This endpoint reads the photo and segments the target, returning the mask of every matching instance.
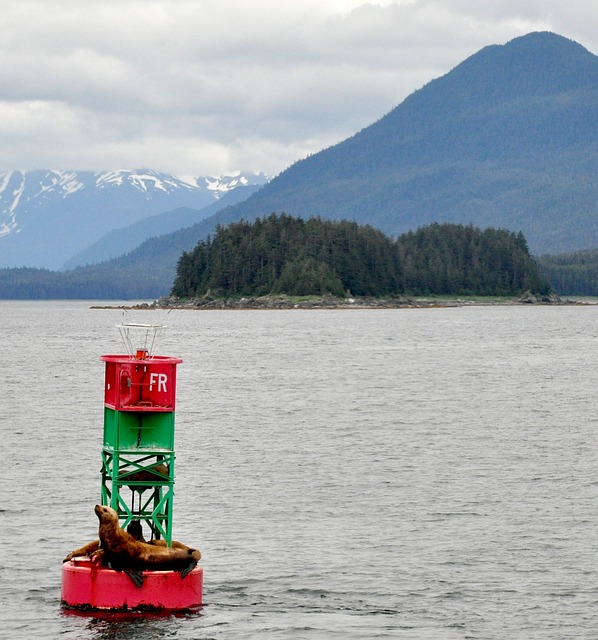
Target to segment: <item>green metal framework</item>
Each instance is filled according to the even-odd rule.
[[[101,504],[110,506],[118,512],[122,527],[126,528],[131,521],[138,520],[148,525],[153,539],[165,539],[170,547],[172,540],[172,519],[173,513],[175,456],[174,449],[174,412],[120,411],[104,407],[104,442],[102,452],[102,473]]]

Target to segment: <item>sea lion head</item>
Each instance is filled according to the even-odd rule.
[[[127,527],[126,531],[134,538],[140,541],[145,542],[143,535],[143,531],[141,523],[139,520],[132,520]]]
[[[101,523],[114,522],[118,523],[118,515],[116,511],[110,507],[105,505],[96,505],[94,509],[97,516]]]

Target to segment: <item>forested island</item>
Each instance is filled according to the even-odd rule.
[[[253,222],[240,221],[217,229],[215,235],[197,244],[193,251],[182,253],[171,295],[181,299],[206,297],[219,298],[255,297],[281,294],[293,296],[377,297],[407,295],[452,295],[515,296],[527,291],[542,295],[550,293],[550,285],[542,276],[522,234],[500,229],[481,229],[468,225],[434,223],[403,235],[395,240],[370,226],[363,226],[347,221],[330,221],[317,218],[303,219],[285,215],[273,215]]]

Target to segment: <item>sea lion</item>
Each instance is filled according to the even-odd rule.
[[[140,520],[133,520],[127,527],[126,531],[137,540],[155,546],[168,547],[167,541],[162,539],[158,540],[154,539],[148,541],[144,538]],[[96,539],[77,549],[70,552],[63,560],[64,563],[76,557],[93,556],[100,548],[100,540]],[[181,549],[191,549],[187,545],[176,540],[171,540],[171,547]]]
[[[100,540],[96,539],[77,549],[72,551],[63,560],[63,564],[75,557],[92,556],[100,549]],[[136,539],[145,542],[141,524],[138,520],[133,520],[127,527],[127,532]],[[172,545],[182,546],[186,549],[186,545],[172,540]]]
[[[120,527],[117,511],[108,506],[96,505],[94,510],[99,520],[99,532],[100,548],[94,555],[95,560],[100,559],[105,564],[118,571],[125,571],[137,585],[141,586],[143,579],[141,572],[145,570],[162,570],[179,571],[183,578],[194,568],[201,557],[199,550],[188,548],[179,548],[154,545],[137,540],[130,534]]]
[[[132,474],[128,475],[123,474],[126,480],[136,481],[135,482],[151,481],[153,482],[164,479],[164,477],[168,478],[169,472],[168,466],[162,463],[146,469],[143,469]],[[131,486],[130,489],[146,489],[150,486]]]
[[[99,556],[95,559],[102,559],[102,554],[98,553],[100,550],[100,540],[96,539],[77,549],[72,551],[63,559],[63,563],[71,560],[76,557],[88,556],[92,557]],[[166,540],[154,540],[146,541],[143,536],[143,532],[140,520],[132,520],[127,527],[126,532],[136,540],[152,546],[168,548]],[[170,548],[191,551],[193,557],[197,556],[198,561],[201,557],[201,553],[197,550],[189,547],[183,543],[172,539]],[[108,559],[104,562],[108,565]]]
[[[120,478],[135,482],[154,482],[161,481],[168,478],[169,474],[169,469],[166,464],[160,463],[150,467],[141,469],[133,474],[128,475],[125,473],[121,474]],[[135,498],[135,493],[139,493],[139,501],[141,500],[141,496],[147,489],[154,488],[154,485],[143,485],[138,484],[134,485],[127,485],[132,492],[132,510],[134,510]]]
[[[145,540],[143,533],[141,522],[138,520],[132,520],[127,527],[126,531],[135,538],[135,539],[152,545],[166,547],[168,546],[166,540],[160,539]],[[170,545],[172,548],[189,549],[190,547],[176,540],[172,540]]]

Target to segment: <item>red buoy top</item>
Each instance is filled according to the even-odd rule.
[[[182,362],[181,358],[165,356],[149,356],[146,350],[137,350],[136,355],[103,355],[99,358],[106,363],[105,380],[105,406],[118,411],[150,411],[155,412],[175,410],[176,385],[176,365]]]

